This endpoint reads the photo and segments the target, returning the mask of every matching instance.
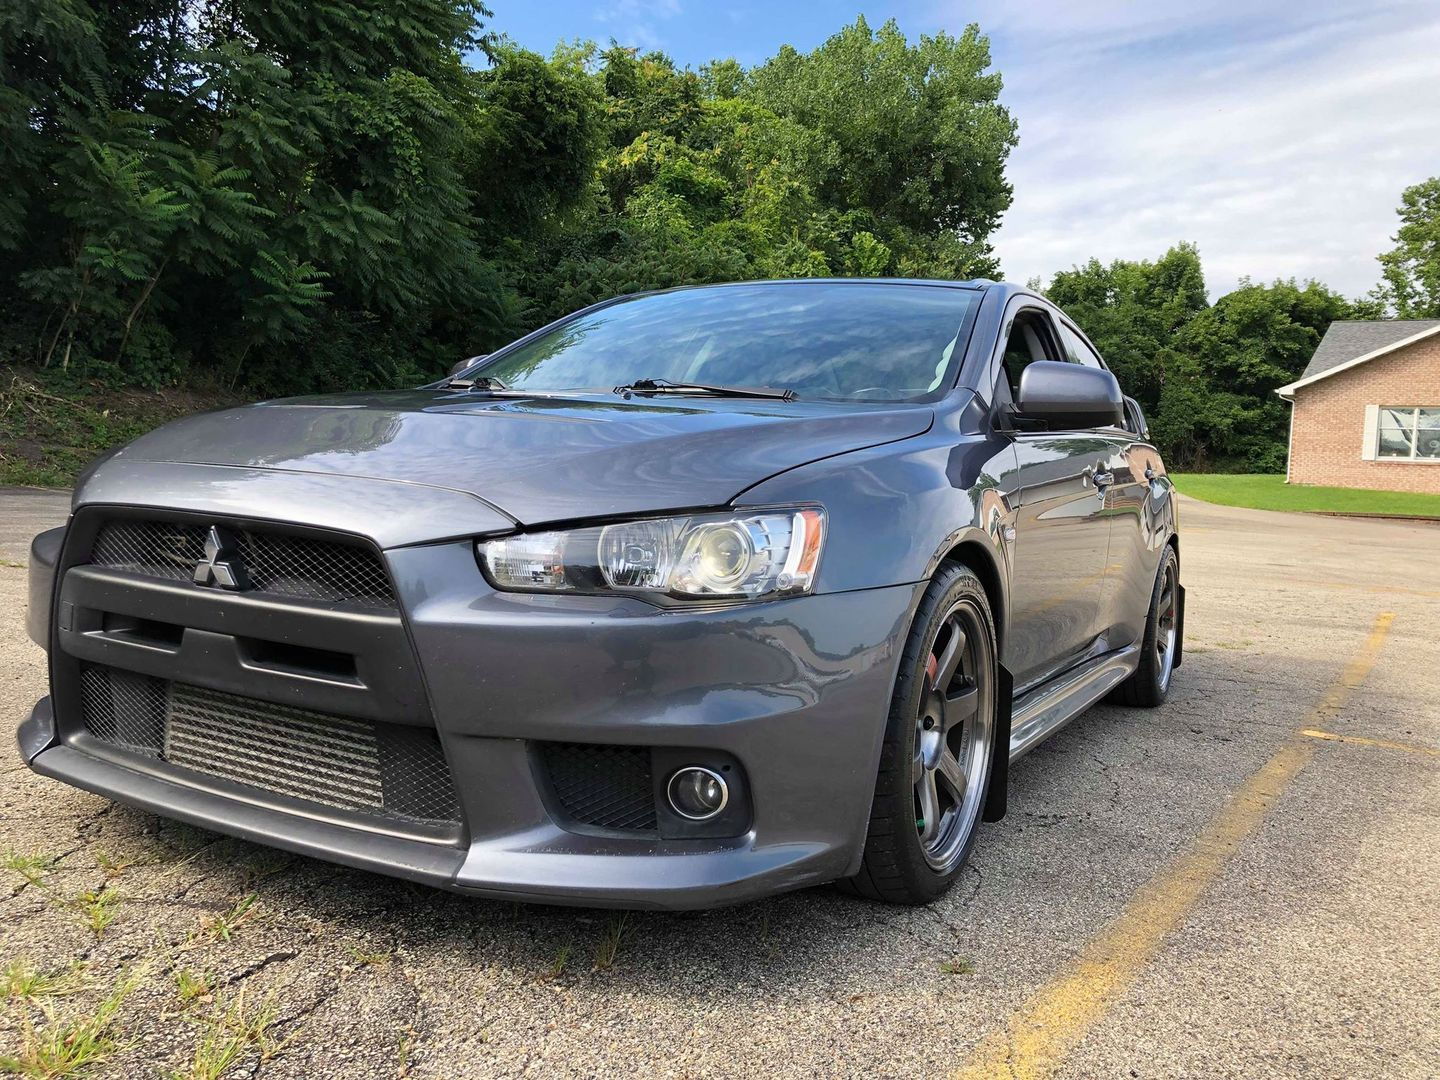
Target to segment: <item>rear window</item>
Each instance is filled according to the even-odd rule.
[[[952,384],[981,291],[937,286],[868,283],[816,283],[798,282],[700,288],[633,298],[572,319],[485,364],[478,372],[524,390],[605,389],[647,378],[680,382],[790,389],[805,398],[908,401],[941,396]]]

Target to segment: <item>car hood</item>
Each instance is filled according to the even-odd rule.
[[[775,474],[821,458],[919,435],[930,428],[934,412],[924,405],[860,404],[694,397],[620,398],[609,395],[490,395],[418,390],[286,399],[184,418],[140,438],[116,456],[132,461],[175,462],[360,477],[445,488],[472,494],[522,524],[725,504],[746,489]]]

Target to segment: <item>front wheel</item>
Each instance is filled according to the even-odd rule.
[[[974,843],[988,786],[996,731],[996,641],[993,616],[981,581],[967,566],[948,565],[930,583],[921,602],[902,657],[890,711],[860,873],[845,883],[851,891],[871,899],[904,904],[923,904],[940,896],[953,884]]]

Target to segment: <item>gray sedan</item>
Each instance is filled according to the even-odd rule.
[[[99,459],[78,483],[68,526],[35,538],[29,631],[49,651],[51,687],[18,731],[20,755],[36,772],[216,831],[484,897],[615,906],[705,907],[836,880],[869,899],[923,904],[953,884],[983,823],[1005,813],[1008,763],[1104,696],[1138,707],[1162,704],[1181,656],[1184,605],[1173,489],[1141,413],[1082,333],[1055,306],[1017,286],[980,281],[806,280],[701,287],[618,298],[566,317],[421,389],[286,399],[179,420]]]

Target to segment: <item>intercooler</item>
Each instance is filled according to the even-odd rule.
[[[449,825],[460,820],[459,804],[437,735],[433,729],[330,715],[88,663],[79,672],[84,723],[92,736],[119,749],[162,760],[174,767],[287,797],[352,812],[430,825]]]

